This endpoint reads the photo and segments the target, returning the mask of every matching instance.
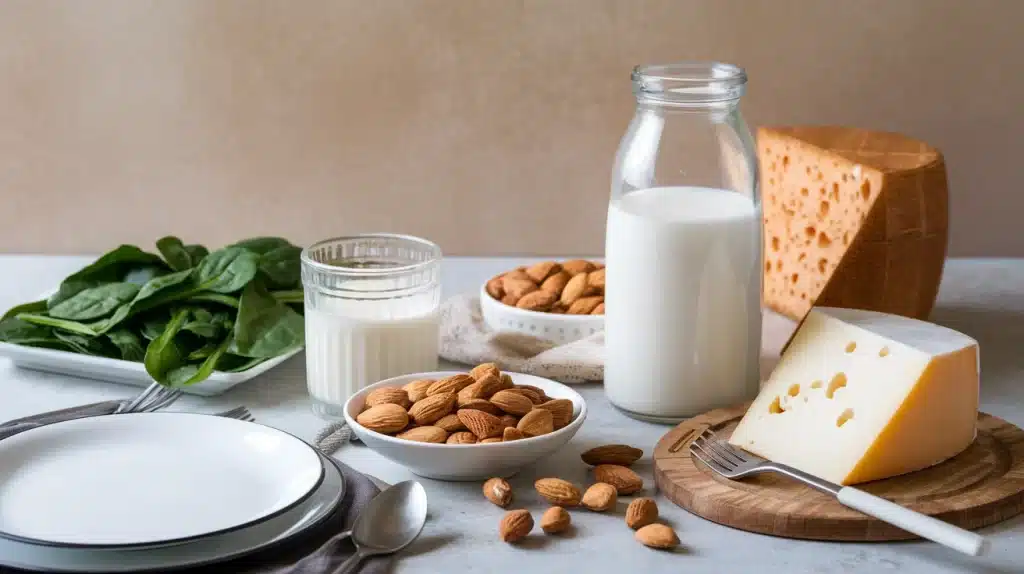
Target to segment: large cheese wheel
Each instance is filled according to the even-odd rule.
[[[815,305],[873,310],[917,318],[927,318],[935,302],[946,253],[948,222],[948,190],[943,154],[926,143],[899,134],[833,126],[765,127],[757,131],[765,223],[765,302],[769,308],[799,321]]]

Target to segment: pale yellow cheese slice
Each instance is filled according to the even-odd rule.
[[[869,311],[821,307],[812,309],[797,331],[772,374],[728,442],[773,461],[783,463],[838,484],[847,485],[890,477],[932,466],[960,453],[974,441],[978,408],[979,360],[977,341],[945,327],[905,317]]]

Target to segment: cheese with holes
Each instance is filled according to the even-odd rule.
[[[816,307],[809,313],[786,348],[775,369],[728,442],[771,460],[789,465],[838,484],[852,484],[890,477],[932,466],[960,453],[974,441],[978,407],[979,359],[977,342],[968,336],[942,326],[900,316],[861,310]]]
[[[941,152],[924,143],[898,134],[841,127],[809,126],[801,127],[761,128],[758,133],[758,155],[760,164],[765,228],[764,294],[767,307],[799,321],[813,305],[873,310],[926,319],[935,301],[945,259],[948,227],[946,170]]]

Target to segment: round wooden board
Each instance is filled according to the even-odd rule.
[[[833,497],[819,492],[781,475],[767,474],[735,481],[723,478],[689,455],[689,443],[709,426],[723,439],[729,437],[748,407],[715,410],[684,422],[662,437],[654,451],[654,472],[657,485],[666,497],[690,512],[717,523],[748,531],[784,537],[836,541],[880,541],[913,539],[915,535],[843,506]],[[1024,511],[1024,431],[1002,419],[982,413],[978,419],[978,434],[974,443],[961,454],[936,466],[913,473],[856,486],[917,511],[968,529],[978,528],[1008,519]]]

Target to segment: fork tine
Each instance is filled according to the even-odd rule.
[[[168,406],[182,396],[183,392],[181,390],[173,389],[167,389],[161,396],[154,400],[138,411],[139,412],[153,412]]]
[[[152,384],[142,391],[139,395],[123,406],[116,412],[123,413],[131,413],[142,404],[148,401],[152,396],[163,388],[159,383],[154,381]]]
[[[702,462],[720,474],[727,475],[731,472],[731,468],[723,465],[716,460],[695,441],[691,443],[690,452]]]
[[[741,464],[746,461],[744,458],[732,450],[731,446],[727,443],[717,438],[714,433],[709,431],[707,440],[706,441],[709,447],[726,460],[733,460],[735,464]]]
[[[721,466],[731,471],[737,465],[727,458],[723,458],[712,449],[703,435],[697,438],[691,445],[698,449]]]

